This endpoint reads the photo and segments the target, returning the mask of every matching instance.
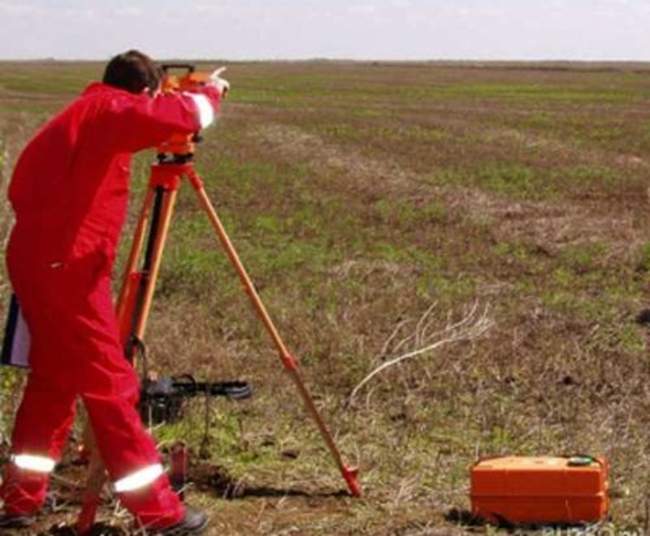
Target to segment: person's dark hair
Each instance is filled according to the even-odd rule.
[[[103,83],[123,89],[132,93],[140,93],[146,89],[153,91],[158,88],[161,78],[161,71],[159,66],[150,58],[144,54],[136,50],[130,50],[112,58],[106,66],[103,78]]]

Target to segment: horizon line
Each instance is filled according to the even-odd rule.
[[[650,64],[650,58],[645,60],[637,59],[592,59],[552,58],[491,58],[487,59],[473,58],[391,58],[345,58],[321,57],[317,56],[298,58],[237,58],[239,59],[178,56],[174,57],[154,58],[157,63],[182,60],[198,62],[218,62],[239,63],[272,62],[282,63],[319,62],[370,63],[573,63],[596,64]],[[0,57],[0,62],[84,62],[91,63],[108,61],[111,57],[83,58],[59,58],[52,56],[21,58]]]

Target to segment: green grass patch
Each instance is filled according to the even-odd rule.
[[[447,222],[449,215],[447,208],[443,203],[436,201],[430,201],[423,205],[419,206],[411,202],[395,200],[381,200],[373,205],[378,217],[383,224],[394,226],[398,226],[403,229],[407,229],[416,227],[427,224],[443,224]]]
[[[607,188],[615,187],[620,182],[621,178],[620,173],[613,169],[600,165],[580,165],[557,171],[557,180],[563,182],[567,188],[574,190],[579,190],[584,187],[598,185]]]
[[[449,306],[455,303],[464,303],[476,294],[476,282],[472,277],[461,274],[455,275],[429,270],[418,278],[416,286],[418,296],[427,300],[438,301],[445,306]]]
[[[650,272],[650,242],[647,242],[640,246],[638,253],[637,270],[644,272]]]
[[[459,167],[455,166],[442,168],[429,175],[428,180],[435,184],[455,186],[474,187],[506,197],[510,197],[517,200],[539,200],[552,198],[557,195],[557,186],[548,180],[543,172],[527,164],[504,161],[488,161],[484,162],[473,163],[471,167]]]
[[[44,64],[35,63],[31,64],[24,64],[18,68],[3,68],[3,76],[0,82],[0,87],[8,91],[39,95],[49,94],[60,95],[74,95],[82,91],[90,82],[101,78],[102,67],[98,64],[91,64],[75,65],[67,63],[60,63]]]
[[[491,83],[476,83],[466,82],[457,84],[418,86],[404,86],[395,90],[399,98],[408,101],[416,100],[426,102],[431,102],[443,100],[466,99],[493,100],[511,102],[543,102],[569,104],[609,104],[632,103],[640,99],[639,93],[633,89],[623,91],[619,89],[584,87],[572,87],[543,84]]]
[[[566,247],[561,250],[559,257],[559,261],[564,267],[568,268],[574,273],[582,274],[599,269],[606,254],[608,249],[606,245],[601,243],[591,243]]]
[[[475,180],[478,185],[485,189],[502,195],[525,198],[534,198],[541,197],[544,189],[542,184],[533,168],[519,164],[499,162],[497,163],[489,163],[476,170]]]

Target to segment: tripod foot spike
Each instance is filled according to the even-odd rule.
[[[348,466],[344,466],[342,470],[342,475],[346,482],[351,495],[354,497],[362,497],[362,490],[358,480],[359,468],[352,468]]]

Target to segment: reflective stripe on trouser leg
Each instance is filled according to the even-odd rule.
[[[121,493],[139,490],[149,485],[159,478],[164,473],[162,465],[158,464],[154,464],[137,471],[120,479],[114,483],[114,488],[117,493]]]
[[[47,457],[27,454],[16,454],[12,456],[11,460],[14,465],[20,469],[46,474],[52,472],[56,464],[55,460]]]

